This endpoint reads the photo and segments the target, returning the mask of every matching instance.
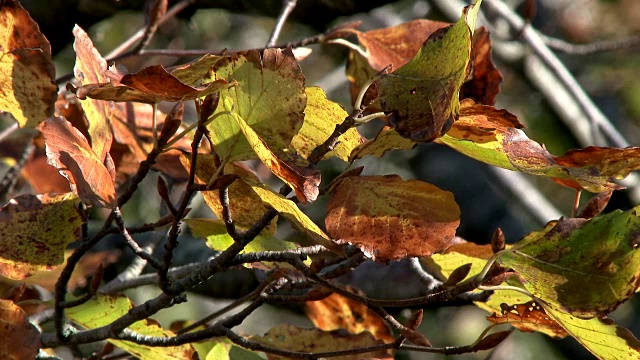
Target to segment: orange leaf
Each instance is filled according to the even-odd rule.
[[[470,98],[478,103],[486,105],[494,105],[496,96],[500,91],[500,84],[502,83],[503,77],[494,64],[491,57],[492,45],[489,36],[489,32],[484,26],[476,29],[472,39],[471,67],[472,65],[471,79],[467,80],[462,86],[460,90],[460,99]]]
[[[342,179],[335,184],[329,201],[326,225],[329,234],[339,242],[345,242],[358,246],[377,261],[386,262],[408,257],[425,257],[445,250],[453,239],[459,223],[460,211],[451,193],[440,189],[433,185],[417,180],[403,181],[398,175],[379,176],[347,177]]]
[[[552,333],[559,338],[567,337],[568,333],[555,320],[548,316],[543,308],[533,301],[522,304],[509,305],[504,303],[500,305],[501,311],[501,315],[494,312],[491,316],[487,316],[487,320],[495,324],[508,323],[522,331],[528,332],[545,330],[547,334]]]
[[[113,105],[107,102],[90,99],[82,101],[83,109],[88,122],[88,130],[92,148],[100,160],[104,161],[106,155],[109,151],[113,140],[113,134],[110,125],[110,121],[117,110]],[[74,74],[79,81],[83,84],[96,83],[108,81],[105,75],[107,68],[106,60],[100,54],[93,44],[87,33],[77,25],[72,29],[75,37],[74,45],[74,49],[76,53],[76,63],[74,69]]]
[[[305,304],[305,311],[307,315],[317,328],[326,331],[341,329],[345,329],[352,334],[358,334],[362,332],[367,331],[372,334],[374,338],[381,340],[387,343],[395,340],[390,330],[382,318],[362,303],[335,293],[319,301],[307,301]]]
[[[85,137],[63,117],[53,117],[48,119],[39,127],[44,135],[49,163],[57,168],[60,173],[68,180],[72,189],[83,201],[99,207],[115,208],[117,205],[114,181],[106,167],[90,147]]]
[[[0,338],[3,338],[0,342],[0,353],[3,354],[3,358],[9,360],[34,359],[38,353],[41,345],[40,341],[39,332],[27,319],[23,310],[11,301],[7,300],[0,300],[0,318],[3,324],[0,328]]]

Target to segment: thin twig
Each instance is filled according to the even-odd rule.
[[[282,29],[287,19],[296,6],[297,0],[282,0],[283,5],[280,13],[277,19],[269,39],[266,45],[267,49],[268,48],[275,46],[280,35]]]
[[[145,260],[151,266],[156,269],[160,269],[161,265],[158,259],[157,259],[140,247],[136,241],[130,235],[127,230],[119,208],[117,207],[113,210],[115,217],[115,222],[125,242],[134,252],[137,256]]]

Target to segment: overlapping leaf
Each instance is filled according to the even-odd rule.
[[[221,220],[201,219],[187,219],[185,221],[195,236],[205,238],[208,246],[214,250],[221,251],[225,250],[235,242],[227,232],[225,224]],[[243,253],[267,251],[282,251],[296,249],[296,244],[281,240],[271,234],[265,234],[260,234],[244,248]],[[271,268],[275,265],[265,264],[267,268]],[[238,228],[242,231],[247,229]]]
[[[291,141],[291,147],[295,149],[300,156],[308,158],[314,148],[321,144],[330,137],[336,126],[344,121],[348,114],[340,105],[327,99],[326,95],[322,89],[318,87],[307,87],[305,90],[307,98],[307,102],[303,126]],[[324,157],[328,157],[333,155],[347,162],[353,149],[362,143],[362,138],[355,128],[352,128],[338,138],[338,143],[332,152],[331,152]]]
[[[218,338],[215,344],[212,348],[207,354],[205,360],[261,360],[264,359],[256,353],[243,348],[233,343],[227,339],[220,339]],[[198,345],[198,343],[194,343],[194,345]]]
[[[70,320],[84,328],[93,329],[107,325],[126,314],[133,305],[129,299],[123,296],[111,295],[97,295],[96,297],[76,307],[68,309],[66,313]],[[171,347],[156,347],[141,345],[126,341],[110,339],[109,342],[135,356],[139,358],[165,360],[191,359],[195,354],[193,346],[189,344]],[[176,335],[170,331],[162,329],[156,321],[151,319],[147,319],[137,322],[129,326],[130,329],[144,335],[169,337]]]
[[[447,279],[457,269],[466,264],[471,264],[471,270],[467,276],[467,279],[477,275],[482,270],[493,253],[490,245],[480,245],[460,240],[450,247],[442,254],[436,254],[422,261],[428,269],[443,280]],[[478,301],[473,304],[493,315],[487,317],[490,321],[494,318],[502,318],[503,309],[511,310],[511,306],[527,303],[531,298],[518,291],[510,290],[498,290],[486,301]],[[512,325],[522,331],[537,331],[552,337],[562,338],[568,334],[556,323],[551,321],[529,321],[534,319],[521,316],[517,318],[512,315],[505,315],[504,319]],[[508,285],[519,287],[523,286],[516,280],[515,282],[510,279]],[[542,313],[533,313],[541,317]]]
[[[491,54],[492,48],[488,30],[483,26],[474,31],[472,42],[471,67],[471,79],[466,80],[460,90],[459,98],[464,99],[469,98],[480,104],[489,105],[494,105],[496,96],[500,91],[500,86],[502,82],[502,75],[493,63]]]
[[[2,326],[0,326],[0,338],[3,338],[0,342],[0,352],[4,359],[11,360],[34,359],[38,353],[41,346],[40,339],[40,332],[28,320],[24,311],[18,306],[9,300],[0,299],[0,319],[2,319]]]
[[[237,86],[220,91],[220,104],[224,104],[228,107],[220,106],[212,116],[214,120],[208,125],[215,150],[220,158],[229,161],[253,159],[256,155],[239,128],[235,116],[239,116],[251,127],[273,152],[286,151],[295,135],[302,126],[306,104],[306,96],[304,86],[304,77],[299,66],[290,50],[267,49],[262,52],[252,50],[221,59],[214,65],[211,81],[218,80],[237,81]],[[233,115],[226,112],[233,110]]]
[[[353,349],[378,345],[382,343],[380,340],[376,340],[370,333],[364,332],[356,335],[350,334],[344,330],[326,331],[322,331],[318,329],[304,329],[288,324],[281,324],[271,329],[263,336],[253,336],[252,339],[270,347],[285,350],[303,352],[320,352]],[[369,352],[366,354],[367,358],[384,359],[393,359],[383,349],[375,352]],[[362,355],[333,357],[333,359],[346,360],[353,360],[362,358]],[[285,359],[284,357],[268,354],[266,359],[273,360]]]
[[[625,360],[640,359],[640,342],[628,329],[615,325],[614,321],[610,319],[603,319],[595,318],[587,320],[577,318],[565,312],[556,309],[546,304],[542,304],[546,312],[561,325],[579,342],[587,349],[600,359]]]
[[[105,64],[101,78],[90,82],[84,82],[82,87],[76,90],[78,98],[89,98],[122,102],[127,101],[139,102],[152,104],[162,101],[184,101],[202,97],[233,86],[234,84],[221,79],[203,84],[202,79],[206,77],[213,65],[220,60],[220,56],[206,55],[196,61],[169,72],[160,65],[155,65],[147,67],[134,74],[128,74],[126,69],[122,66],[112,66],[107,69]]]
[[[0,112],[10,112],[17,121],[20,127],[34,128],[53,113],[58,88],[54,83],[55,69],[51,59],[51,48],[49,42],[40,31],[39,27],[31,18],[26,10],[16,0],[5,0],[0,8],[0,83],[2,91],[0,98]]]
[[[461,102],[460,118],[448,133],[437,141],[450,147],[470,157],[494,166],[521,172],[558,178],[566,182],[593,192],[603,192],[621,187],[611,182],[611,178],[622,179],[632,171],[640,169],[640,148],[632,147],[621,149],[617,148],[593,147],[569,151],[565,155],[556,157],[551,154],[541,145],[527,137],[519,128],[522,127],[516,117],[504,110],[498,110],[492,107],[476,104],[469,100]]]
[[[312,165],[294,152],[282,151],[275,152],[270,149],[268,144],[239,116],[233,116],[243,135],[258,157],[274,174],[294,190],[298,199],[303,204],[309,201],[315,201],[319,193],[319,185],[321,181],[321,173],[317,170],[313,169]],[[231,111],[231,107],[226,109]]]
[[[55,166],[58,170],[69,182],[72,189],[83,201],[96,206],[110,208],[115,208],[117,204],[115,187],[114,183],[115,173],[110,172],[89,145],[85,137],[63,117],[53,117],[48,119],[39,127],[44,136],[48,160],[51,165]],[[107,163],[111,158],[107,152]]]
[[[79,238],[82,219],[77,208],[80,201],[75,195],[68,193],[59,195],[33,195],[29,194],[21,195],[13,199],[0,210],[0,274],[13,279],[23,279],[40,270],[51,270],[64,262],[64,251],[67,245]]]
[[[367,140],[367,141],[353,149],[348,160],[351,162],[369,155],[377,157],[382,157],[388,150],[407,150],[413,148],[418,144],[401,136],[392,128],[388,126],[384,126],[379,132],[374,139]]]
[[[499,261],[505,266],[513,269],[522,280],[524,287],[536,297],[555,308],[561,309],[581,318],[589,318],[606,315],[633,295],[640,284],[640,253],[636,251],[638,233],[640,229],[640,206],[628,211],[618,211],[589,220],[574,218],[549,223],[544,230],[529,234],[507,252],[500,256]]]
[[[402,136],[418,142],[427,142],[432,141],[446,132],[459,113],[459,102],[458,95],[460,88],[466,77],[470,58],[471,42],[481,1],[479,0],[476,4],[465,7],[460,20],[452,26],[442,28],[431,34],[414,58],[392,73],[382,77],[379,83],[379,95],[382,108],[387,114],[391,124]]]
[[[103,162],[107,152],[109,152],[113,138],[113,134],[111,130],[110,123],[111,119],[118,111],[112,104],[105,101],[99,101],[91,99],[82,100],[82,107],[88,123],[88,131],[92,149]],[[101,56],[88,35],[83,29],[76,25],[73,30],[74,38],[75,36],[74,47],[76,55],[76,61],[74,69],[74,76],[83,84],[98,83],[107,81],[105,74],[107,67],[106,60]]]
[[[335,293],[319,301],[307,301],[305,304],[305,311],[307,315],[317,328],[321,330],[328,331],[343,329],[347,330],[350,334],[358,334],[366,331],[372,334],[374,338],[381,340],[387,343],[393,342],[394,338],[389,328],[383,319],[364,304]]]
[[[260,183],[256,175],[240,165],[235,163],[225,165],[224,174],[235,175],[241,178],[236,180],[228,187],[231,217],[238,226],[248,228],[254,225],[263,216],[265,211],[261,197],[253,191],[251,184],[256,185]],[[196,178],[198,182],[207,184],[216,173],[217,169],[213,155],[200,154],[197,159],[196,168]],[[223,211],[218,191],[203,191],[202,194],[207,205],[219,219],[223,219],[222,211]],[[276,230],[277,217],[263,230],[262,234],[275,234]],[[188,170],[190,166],[188,157],[184,156],[181,159]]]
[[[451,193],[440,189],[433,185],[417,180],[403,181],[397,174],[387,176],[349,176],[338,180],[332,188],[332,192],[325,221],[329,234],[339,242],[346,242],[357,246],[378,261],[386,262],[407,257],[428,256],[445,250],[453,239],[460,220],[460,210]]]

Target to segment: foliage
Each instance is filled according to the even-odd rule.
[[[495,348],[511,333],[497,326],[540,332],[555,338],[573,336],[598,358],[609,359],[640,358],[640,341],[606,316],[634,295],[640,284],[640,207],[599,215],[621,180],[640,167],[640,148],[585,147],[556,156],[524,134],[518,117],[493,105],[503,76],[492,63],[489,31],[475,26],[482,0],[465,7],[454,24],[419,19],[394,27],[361,32],[352,23],[288,46],[211,54],[170,69],[156,63],[131,73],[117,61],[109,66],[82,27],[74,27],[75,79],[58,90],[48,41],[17,0],[0,0],[1,110],[12,115],[20,131],[38,130],[24,153],[37,149],[26,165],[42,164],[38,176],[23,176],[35,193],[17,195],[0,209],[0,274],[9,288],[0,302],[3,321],[0,351],[13,359],[33,357],[44,349],[107,341],[108,345],[96,357],[120,350],[142,359],[259,358],[254,352],[264,352],[269,360],[289,357],[392,358],[399,349],[457,355]],[[498,230],[491,245],[475,245],[456,236],[461,211],[452,193],[429,183],[392,174],[361,175],[363,168],[350,168],[354,161],[368,156],[381,157],[390,149],[408,149],[433,141],[491,166],[547,177],[569,188],[599,193],[578,216],[552,221],[508,247]],[[239,301],[250,305],[233,315],[195,320],[165,330],[151,317],[188,299],[187,292],[217,273],[237,270],[242,265],[262,274],[260,285]],[[424,314],[419,308],[403,324],[387,309],[456,304],[468,301],[489,312],[485,329],[471,345],[435,347],[418,329]],[[417,272],[425,279],[423,296],[401,300],[374,299],[336,279],[369,259],[383,264],[419,257]],[[347,67],[354,107],[350,112],[328,98],[322,88],[306,86],[298,48],[315,43],[348,45],[350,51]],[[266,303],[303,305],[315,328],[306,330],[290,324],[279,324],[264,334],[242,335],[233,329]],[[158,172],[157,197],[143,200],[161,203],[163,216],[153,223],[129,225],[121,211],[152,172]],[[210,259],[181,268],[175,265],[183,225],[211,247]],[[110,234],[117,234],[137,260],[108,283],[104,271],[121,254],[111,251],[96,253],[93,248]],[[140,43],[129,55],[141,55],[167,11],[168,1],[153,1]],[[150,283],[159,287],[160,293],[137,305],[121,291]],[[323,196],[328,201],[323,224],[315,223],[305,206]],[[199,193],[216,219],[189,216],[191,201]],[[375,137],[367,140],[356,128],[378,118],[386,123]],[[141,244],[139,234],[165,230],[162,249],[154,252],[154,244]],[[319,169],[334,158],[348,166],[335,180]],[[297,232],[285,240],[277,219],[290,223]],[[268,181],[250,167],[257,161],[274,176]],[[103,227],[89,229],[90,217],[98,217]],[[165,102],[175,103],[167,114],[157,109]],[[44,190],[37,177],[50,177],[49,186]],[[344,40],[355,33],[360,46]],[[41,292],[53,293],[53,301],[47,302]],[[39,326],[52,319],[49,331]]]

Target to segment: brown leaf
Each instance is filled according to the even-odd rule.
[[[0,318],[3,324],[0,328],[0,336],[3,340],[0,343],[0,351],[4,359],[11,360],[34,359],[38,353],[41,345],[40,340],[40,333],[28,320],[23,310],[11,301],[0,299]]]
[[[445,250],[449,245],[459,224],[460,210],[451,193],[440,189],[433,185],[417,180],[403,181],[398,175],[379,176],[347,177],[339,181],[334,188],[328,206],[328,213],[325,221],[328,232],[339,243],[346,242],[357,246],[377,261],[384,262],[409,257],[425,257]]]
[[[305,304],[305,311],[307,316],[314,324],[319,329],[326,331],[341,329],[345,329],[352,334],[358,334],[362,332],[367,331],[372,334],[374,338],[381,340],[387,343],[394,341],[393,335],[383,319],[377,314],[362,303],[345,297],[335,293],[319,301],[307,301]]]
[[[83,220],[78,211],[79,199],[70,193],[59,195],[41,195],[23,194],[13,199],[0,209],[0,274],[13,279],[23,279],[40,270],[51,270],[63,262],[64,250],[69,243],[78,239]]]
[[[396,26],[364,32],[356,32],[357,36],[360,43],[366,47],[369,65],[375,70],[379,71],[390,65],[395,69],[401,67],[414,57],[422,45],[433,32],[450,24],[448,23],[422,19],[408,21]]]
[[[304,329],[288,324],[281,324],[271,329],[263,336],[253,336],[251,339],[267,346],[290,351],[309,352],[316,352],[335,351],[374,346],[383,343],[379,340],[376,340],[371,334],[364,332],[356,335],[348,333],[344,330],[324,331],[317,329]],[[375,352],[369,352],[363,355],[349,355],[330,358],[340,360],[353,360],[365,358],[392,360],[394,356],[389,354],[384,350],[379,350]],[[268,354],[267,360],[284,360],[284,357]]]
[[[216,80],[204,86],[195,87],[185,84],[175,76],[168,72],[160,65],[153,65],[142,69],[138,73],[125,75],[115,68],[110,68],[110,82],[103,82],[88,84],[76,90],[78,97],[82,99],[86,97],[102,100],[110,100],[120,102],[132,101],[152,104],[162,101],[178,102],[203,97],[234,85],[224,80]]]
[[[113,208],[117,207],[116,193],[114,183],[109,172],[103,163],[89,146],[85,137],[63,117],[53,117],[46,120],[39,128],[44,135],[47,148],[47,155],[50,164],[56,167],[60,173],[68,180],[73,191],[84,201],[99,207]]]
[[[462,265],[454,270],[449,276],[447,280],[443,285],[446,286],[454,286],[456,285],[465,279],[470,272],[472,266],[471,262],[466,264]]]
[[[429,341],[423,334],[416,330],[412,329],[403,329],[401,333],[405,337],[410,341],[419,346],[432,347],[431,343]]]
[[[88,130],[92,148],[100,160],[104,161],[106,155],[109,151],[113,140],[113,135],[110,124],[110,120],[114,115],[117,110],[112,103],[90,99],[82,101],[82,107],[88,123]],[[76,53],[76,63],[74,69],[74,76],[83,84],[99,83],[108,81],[105,75],[107,68],[107,62],[100,54],[93,44],[87,33],[77,25],[72,29],[75,37],[74,45],[74,49]]]
[[[546,329],[546,334],[550,331],[557,337],[562,338],[569,334],[557,322],[548,316],[543,308],[533,301],[522,304],[509,305],[504,303],[500,305],[501,309],[501,314],[494,313],[490,316],[487,316],[487,320],[496,324],[508,323],[522,331],[529,332],[538,331],[542,328]]]
[[[473,347],[473,351],[479,351],[492,349],[499,345],[503,341],[511,334],[511,331],[503,331],[499,332],[493,333],[486,336],[479,342]]]
[[[606,207],[614,191],[610,190],[595,195],[589,200],[580,213],[577,217],[580,218],[590,219],[600,214]]]
[[[496,96],[500,91],[500,86],[503,79],[501,74],[494,64],[491,57],[492,45],[489,36],[489,32],[484,26],[477,29],[473,36],[472,43],[471,66],[472,64],[471,78],[464,83],[460,90],[460,99],[471,98],[477,103],[488,105],[494,105]]]
[[[497,228],[493,235],[491,239],[491,248],[494,253],[496,253],[500,251],[505,249],[505,238],[504,234],[500,228]]]
[[[51,59],[51,46],[40,30],[38,26],[31,18],[26,10],[16,0],[4,0],[0,6],[0,50],[2,58],[0,62],[0,88],[2,92],[0,99],[0,114],[6,111],[12,114],[21,127],[34,128],[40,123],[53,114],[58,88],[54,83],[55,69]]]

